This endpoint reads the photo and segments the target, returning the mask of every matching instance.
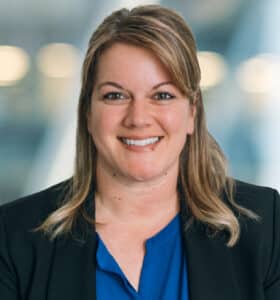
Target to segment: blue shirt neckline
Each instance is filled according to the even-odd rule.
[[[178,232],[178,228],[180,225],[180,216],[178,212],[176,215],[167,225],[154,235],[146,240],[145,244],[146,250],[145,257],[144,255],[142,270],[143,270],[145,262],[145,258],[152,252],[158,251],[162,247],[164,243],[168,242]],[[120,266],[108,249],[99,234],[96,231],[97,247],[96,258],[98,266],[104,271],[116,274],[120,276],[128,281]],[[140,277],[139,289],[140,289],[141,279]],[[136,293],[138,292],[132,287]]]
[[[99,296],[105,299],[119,299],[126,300],[130,299],[137,300],[150,300],[153,294],[153,299],[170,299],[172,294],[177,299],[187,299],[187,277],[186,262],[182,246],[182,235],[180,221],[180,214],[178,213],[167,225],[155,234],[146,240],[145,244],[146,252],[144,258],[140,276],[138,289],[136,290],[129,281],[117,262],[106,247],[100,236],[96,232],[97,245],[96,260],[97,266],[96,275],[97,285],[99,288],[97,290]]]

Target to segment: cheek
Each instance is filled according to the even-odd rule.
[[[118,114],[114,114],[110,109],[101,109],[101,108],[97,106],[98,107],[92,107],[89,119],[88,120],[88,128],[90,133],[94,140],[98,140],[103,139],[110,135],[114,135],[115,133],[118,121]]]
[[[164,118],[163,123],[167,131],[173,134],[175,134],[179,136],[186,136],[189,132],[191,122],[192,124],[187,104],[186,105],[180,105],[178,106],[168,110],[167,112],[162,115],[164,115],[163,120]]]

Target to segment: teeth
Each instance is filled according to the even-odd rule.
[[[125,144],[130,145],[143,146],[156,143],[158,140],[159,142],[159,137],[151,137],[153,138],[149,138],[141,140],[136,140],[124,138],[121,138],[121,139]]]

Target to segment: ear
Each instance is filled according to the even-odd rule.
[[[88,111],[86,115],[87,128],[89,133],[91,134],[91,120],[90,111]]]
[[[197,110],[196,103],[192,104],[190,104],[189,107],[189,113],[187,119],[188,124],[187,125],[187,134],[192,135],[194,131],[195,126],[195,122]]]
[[[194,104],[190,104],[190,108],[191,112],[193,118],[195,119],[197,111],[196,103],[192,103]]]

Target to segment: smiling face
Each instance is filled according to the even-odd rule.
[[[194,126],[195,109],[173,83],[169,74],[157,57],[147,49],[122,43],[116,43],[102,53],[98,62],[97,76],[92,95],[90,110],[88,116],[88,128],[97,150],[97,170],[101,170],[128,182],[156,180],[170,172],[177,177],[179,165],[179,158],[188,134],[192,134]]]

